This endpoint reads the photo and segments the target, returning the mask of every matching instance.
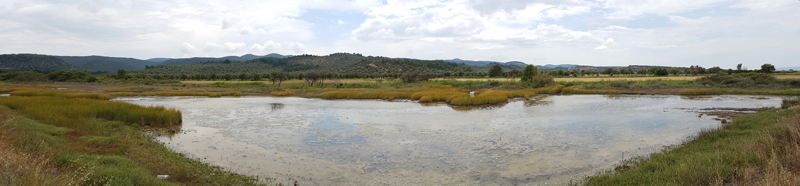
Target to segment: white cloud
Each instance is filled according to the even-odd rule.
[[[612,11],[606,15],[607,18],[612,19],[632,19],[639,16],[649,14],[662,15],[666,15],[713,7],[733,0],[671,0],[667,1],[649,0],[636,0],[632,1],[628,0],[605,0],[600,2],[601,6]]]
[[[601,50],[608,49],[608,47],[604,45],[602,45],[597,47],[593,50]]]
[[[393,30],[389,29],[382,29],[380,30],[379,30],[369,34],[369,37],[374,38],[391,38],[395,36]]]
[[[253,44],[251,47],[251,49],[262,52],[268,50],[278,50],[282,49],[282,44],[274,42],[275,41],[270,40],[268,41],[262,45],[260,44]]]
[[[243,35],[248,35],[252,34],[256,32],[253,28],[247,26],[243,26],[240,30],[240,33]]]
[[[231,23],[226,20],[223,20],[222,23],[222,27],[221,25],[222,30],[224,30],[229,28],[233,25]]]
[[[646,63],[657,64],[724,66],[719,64],[707,65],[702,63],[740,63],[769,60],[779,66],[796,63],[796,43],[800,43],[800,24],[796,24],[800,5],[797,1],[731,0],[676,0],[672,1],[588,0],[409,0],[360,0],[238,1],[234,3],[219,0],[173,1],[142,0],[129,1],[86,0],[78,2],[58,1],[5,0],[0,6],[0,53],[44,53],[56,55],[105,55],[137,58],[241,55],[245,53],[326,54],[337,52],[352,52],[374,55],[428,59],[456,58],[498,61],[547,59],[546,63],[567,63],[621,65]],[[305,20],[308,16],[326,15],[324,23]]]
[[[179,51],[184,54],[190,54],[195,53],[197,49],[192,45],[188,43],[183,43]]]

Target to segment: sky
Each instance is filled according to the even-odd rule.
[[[0,4],[0,54],[27,53],[78,56],[97,55],[146,59],[160,57],[178,58],[187,57],[215,57],[250,54],[263,55],[274,53],[289,55],[309,54],[320,55],[342,52],[398,58],[516,61],[539,65],[550,64],[574,64],[604,66],[650,65],[675,66],[699,65],[705,67],[735,68],[739,63],[750,69],[757,69],[766,62],[779,67],[800,66],[800,1],[796,0],[450,0],[428,1],[402,0],[109,0],[4,0]]]

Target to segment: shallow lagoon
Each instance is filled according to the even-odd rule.
[[[534,105],[521,100],[495,107],[474,109],[454,108],[442,104],[424,105],[410,101],[392,102],[376,100],[329,100],[298,98],[252,97],[230,98],[191,98],[165,97],[127,98],[118,100],[145,105],[162,105],[179,109],[183,112],[183,128],[177,135],[157,138],[171,148],[199,160],[221,166],[242,174],[276,178],[274,182],[289,183],[297,181],[302,185],[528,185],[563,184],[611,167],[625,157],[643,155],[660,150],[665,145],[677,144],[700,131],[720,126],[720,122],[698,112],[706,108],[747,108],[776,107],[780,105],[780,97],[746,96],[715,96],[711,97],[570,95],[543,97]]]

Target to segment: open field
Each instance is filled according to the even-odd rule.
[[[569,77],[553,78],[557,82],[586,82],[609,81],[636,81],[659,80],[693,80],[706,76],[676,76],[654,77],[643,77],[629,76],[623,77],[601,76],[595,77]],[[456,78],[452,80],[465,81],[519,81],[519,78]],[[343,79],[339,80],[333,80],[325,81],[332,83],[334,82],[339,83],[353,83],[376,82],[376,80],[370,79]],[[800,75],[774,75],[778,79],[800,79]],[[209,84],[222,81],[181,81],[181,83],[198,84]],[[226,81],[224,82],[236,83],[240,83],[261,82],[267,84],[273,83],[269,81]],[[287,80],[282,83],[303,83],[306,81],[300,80]],[[438,78],[433,80],[446,80],[444,79]]]

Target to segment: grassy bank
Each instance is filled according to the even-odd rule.
[[[388,90],[376,89],[357,89],[335,90],[309,95],[309,97],[313,97],[327,99],[381,99],[385,100],[404,99],[418,101],[422,103],[438,102],[442,102],[457,106],[467,106],[486,105],[502,103],[506,103],[509,99],[518,98],[523,98],[528,99],[532,96],[543,93],[550,94],[557,94],[562,92],[565,88],[559,85],[535,89],[506,90],[488,89],[475,90],[471,96],[469,90],[462,88],[454,88],[449,85],[436,87],[418,87]]]
[[[687,141],[680,145],[668,147],[660,152],[651,154],[647,157],[640,157],[626,160],[613,170],[609,170],[602,174],[587,178],[585,185],[795,185],[800,183],[800,130],[800,109],[796,106],[792,109],[771,109],[738,117],[733,122],[714,130],[703,131],[692,140]]]
[[[0,184],[5,185],[241,185],[258,185],[256,179],[228,172],[218,167],[192,160],[179,153],[175,153],[144,133],[146,131],[163,131],[168,133],[180,124],[181,113],[177,110],[160,107],[148,107],[119,102],[76,98],[50,97],[13,97],[0,97],[0,156]],[[168,179],[158,179],[155,175],[169,175]]]

